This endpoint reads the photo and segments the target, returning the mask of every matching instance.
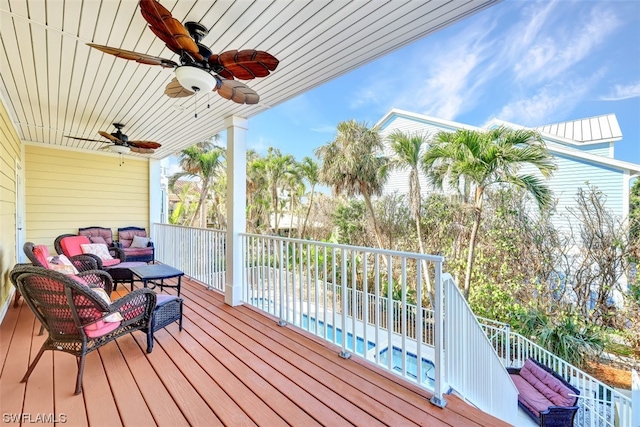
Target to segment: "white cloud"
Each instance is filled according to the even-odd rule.
[[[166,170],[166,174],[167,176],[171,176],[179,172],[182,172],[182,170],[178,163],[173,162],[175,161],[170,161],[170,162]],[[171,158],[173,159],[177,162],[178,161],[174,159],[176,158]]]
[[[636,97],[640,97],[640,81],[626,85],[615,85],[608,95],[603,96],[599,99],[607,101],[615,101],[633,98]]]
[[[312,130],[311,131],[319,133],[328,133],[332,134],[336,132],[336,126],[328,125],[321,125],[310,129]]]
[[[541,87],[530,96],[514,100],[503,107],[496,117],[500,119],[528,126],[537,126],[558,121],[557,117],[566,115],[582,102],[594,81],[601,77],[601,73],[597,72],[588,79],[580,79],[572,82],[552,83]]]
[[[267,150],[269,146],[273,146],[274,144],[268,142],[265,138],[261,137],[260,136],[257,140],[249,142],[246,146],[250,149],[256,150],[255,151],[262,154],[266,154]]]
[[[602,45],[606,38],[620,26],[621,22],[612,11],[604,7],[593,7],[586,16],[575,12],[575,5],[570,4],[566,7],[558,8],[551,14],[552,8],[562,3],[555,2],[538,11],[537,15],[529,16],[525,15],[520,23],[514,26],[511,32],[513,61],[516,80],[528,84],[546,81],[565,75],[577,63],[591,55],[595,49]],[[521,37],[517,32],[520,28],[522,23],[527,28]],[[573,21],[570,25],[566,25],[560,20],[568,18]],[[540,25],[543,20],[547,20],[544,26]]]

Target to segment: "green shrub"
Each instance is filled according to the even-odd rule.
[[[586,361],[596,358],[603,350],[605,341],[603,332],[593,324],[587,324],[577,314],[569,312],[565,313],[558,312],[551,315],[539,310],[531,309],[520,316],[518,324],[514,326],[521,334],[532,339],[536,343],[557,356],[578,367],[583,367]]]

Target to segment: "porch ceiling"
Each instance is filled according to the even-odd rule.
[[[256,49],[268,51],[281,60],[278,69],[269,77],[246,82],[262,96],[260,103],[252,106],[235,104],[215,94],[197,96],[198,119],[194,119],[194,98],[171,99],[164,95],[164,89],[173,77],[173,71],[117,58],[90,48],[85,44],[90,42],[177,60],[176,56],[148,29],[135,0],[0,0],[0,94],[18,134],[24,141],[93,150],[103,147],[101,143],[68,139],[64,135],[99,139],[98,130],[113,132],[112,122],[126,123],[124,131],[131,139],[157,141],[163,145],[151,157],[163,158],[224,129],[224,118],[233,114],[249,118],[443,27],[491,5],[500,0],[337,0],[254,1],[242,0],[161,0],[162,4],[181,22],[198,21],[211,30],[202,42],[215,53],[236,49]]]

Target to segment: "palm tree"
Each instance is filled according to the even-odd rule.
[[[305,185],[303,181],[299,163],[294,159],[290,165],[285,180],[285,186],[287,190],[289,198],[288,202],[289,204],[290,226],[288,230],[288,237],[291,237],[291,233],[293,228],[293,221],[296,208],[300,203],[301,199],[305,192]],[[299,227],[299,223],[295,227]]]
[[[260,154],[253,150],[247,150],[247,208],[248,230],[252,232],[259,232],[263,230],[264,225],[269,223],[269,214],[268,214],[270,202],[267,181],[265,173],[264,158]]]
[[[195,177],[199,179],[201,186],[201,190],[200,195],[195,213],[189,225],[193,226],[198,223],[201,228],[207,228],[206,202],[210,189],[220,174],[225,155],[225,150],[221,147],[212,145],[211,141],[206,141],[191,146],[186,149],[181,151],[179,157],[179,164],[183,170],[172,176],[174,180],[184,176]]]
[[[520,167],[527,165],[535,167],[545,178],[549,177],[556,168],[543,141],[537,132],[530,130],[512,130],[505,127],[499,127],[485,132],[470,130],[459,130],[455,132],[439,132],[424,156],[423,166],[426,173],[430,176],[432,183],[442,189],[447,185],[458,188],[462,185],[471,184],[475,189],[473,204],[473,223],[469,241],[467,263],[465,271],[464,294],[468,300],[469,295],[475,248],[482,213],[484,192],[490,185],[514,185],[524,189],[531,194],[541,209],[550,205],[552,201],[551,191],[539,177],[529,174],[519,174]]]
[[[313,204],[315,192],[315,188],[318,183],[319,177],[319,168],[317,163],[311,158],[307,156],[303,158],[299,165],[299,170],[303,179],[307,181],[310,187],[310,191],[306,213],[302,228],[299,233],[299,238],[304,238],[309,217]]]
[[[281,200],[280,195],[286,184],[287,177],[293,165],[295,160],[292,155],[283,155],[279,149],[269,147],[266,157],[261,161],[256,163],[255,167],[264,174],[270,193],[270,199],[272,210],[275,216],[274,223],[274,231],[278,233],[281,208]]]
[[[354,120],[338,123],[336,139],[326,145],[318,148],[315,152],[321,163],[319,177],[321,182],[332,187],[333,194],[344,194],[348,196],[362,195],[369,211],[373,222],[375,236],[379,247],[384,248],[382,238],[371,201],[372,197],[381,194],[387,179],[387,169],[388,159],[382,155],[383,144],[377,128],[369,128],[363,123],[358,123]]]
[[[429,138],[427,134],[416,132],[411,134],[407,134],[400,131],[395,131],[388,137],[391,143],[391,149],[394,155],[390,164],[391,168],[395,169],[404,170],[409,169],[409,197],[411,214],[415,222],[420,253],[424,254],[425,251],[421,227],[421,188],[419,178],[419,170],[421,163],[421,156],[426,148]],[[431,295],[432,291],[431,281],[428,272],[426,262],[423,262],[423,272],[429,294]]]

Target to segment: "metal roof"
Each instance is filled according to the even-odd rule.
[[[615,114],[609,114],[600,116],[540,126],[535,129],[539,131],[581,143],[577,145],[591,144],[615,141],[622,139],[622,133]]]

